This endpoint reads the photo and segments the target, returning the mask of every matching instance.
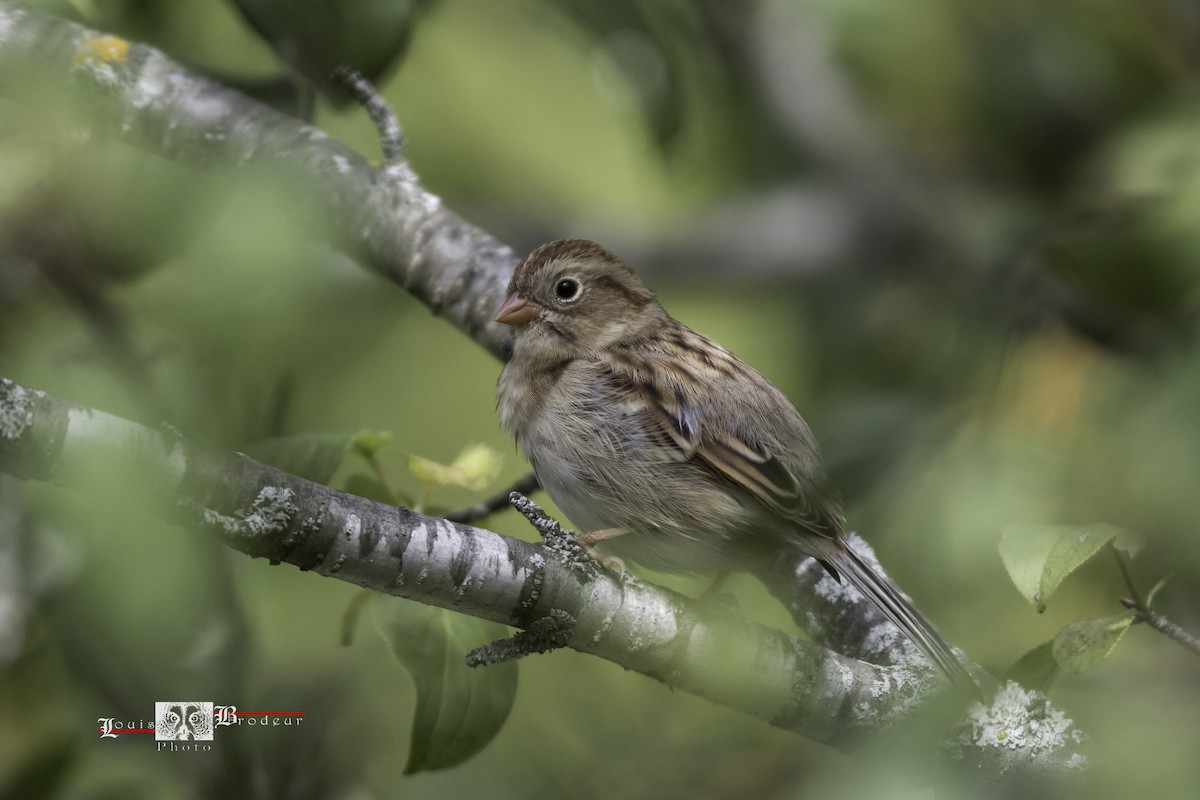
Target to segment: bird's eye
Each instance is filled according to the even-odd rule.
[[[555,287],[555,294],[560,300],[567,301],[575,300],[579,296],[580,290],[580,284],[576,279],[566,278],[559,281]]]

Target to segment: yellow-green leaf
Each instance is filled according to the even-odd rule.
[[[1145,539],[1141,534],[1126,530],[1120,530],[1113,540],[1113,546],[1122,551],[1130,558],[1135,557],[1145,545]]]
[[[356,434],[353,441],[353,445],[356,451],[367,457],[372,456],[389,445],[394,439],[392,431],[381,431],[369,429],[364,429]]]
[[[426,484],[458,486],[473,491],[479,491],[485,488],[498,477],[502,464],[503,456],[495,450],[483,444],[474,444],[464,449],[451,464],[446,465],[418,456],[410,456],[408,464],[411,471]]]
[[[1134,611],[1115,616],[1081,621],[1062,628],[1053,641],[1053,656],[1059,666],[1067,672],[1078,673],[1091,669],[1107,657],[1134,621]]]
[[[1078,526],[1056,525],[1014,525],[1006,527],[999,545],[1000,554],[1011,579],[1021,593],[1042,613],[1050,597],[1059,586],[1064,578],[1093,556],[1107,543],[1117,537],[1126,535],[1126,531],[1107,524],[1093,524]]]

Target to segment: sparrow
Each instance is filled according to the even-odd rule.
[[[962,664],[933,626],[888,578],[878,573],[846,544],[844,513],[823,469],[818,445],[807,423],[779,388],[725,348],[667,314],[652,291],[618,257],[594,242],[576,239],[551,242],[535,249],[517,265],[494,320],[514,327],[510,356],[496,384],[501,425],[513,435],[549,496],[582,532],[580,539],[591,552],[602,541],[606,552],[664,572],[718,575],[737,570],[760,572],[785,550],[815,558],[834,578],[850,582],[954,681],[970,680]]]

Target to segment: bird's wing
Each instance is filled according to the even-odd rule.
[[[735,432],[735,427],[710,420],[713,408],[729,408],[729,400],[720,401],[718,393],[729,393],[728,374],[704,375],[705,369],[683,353],[668,351],[610,364],[606,372],[621,389],[627,410],[637,413],[649,440],[669,450],[673,461],[691,461],[722,482],[742,490],[782,519],[792,521],[809,532],[832,538],[838,536],[840,515],[832,495],[825,490],[823,476],[819,482],[802,481],[785,461],[787,453],[775,453],[766,443]],[[686,392],[678,378],[688,374]],[[781,395],[773,399],[792,407]],[[778,391],[761,379],[773,393]]]

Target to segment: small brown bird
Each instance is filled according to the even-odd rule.
[[[548,494],[583,532],[581,538],[589,547],[603,540],[607,551],[661,571],[717,574],[732,570],[760,571],[785,547],[813,557],[836,577],[847,579],[925,652],[953,680],[969,680],[962,665],[939,634],[890,581],[877,573],[843,542],[844,516],[825,475],[816,441],[800,413],[776,386],[720,345],[671,317],[637,276],[616,256],[589,240],[565,240],[539,246],[517,266],[495,320],[515,327],[511,356],[498,381],[498,403],[503,426],[513,433]]]

